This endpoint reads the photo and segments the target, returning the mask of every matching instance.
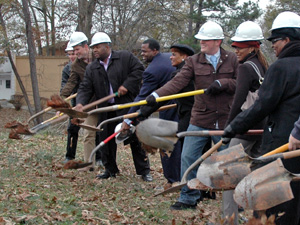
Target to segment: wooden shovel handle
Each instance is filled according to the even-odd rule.
[[[295,151],[291,151],[284,153],[282,153],[284,159],[288,159],[296,157],[299,157],[300,155],[300,150],[293,150]]]
[[[185,172],[183,176],[182,175],[181,183],[186,183],[187,181],[187,177],[191,170],[193,170],[196,166],[200,164],[209,156],[215,151],[219,148],[220,148],[222,144],[222,140],[219,141],[219,142],[212,147],[206,152],[198,159],[189,167],[188,168]]]
[[[262,157],[264,157],[272,155],[283,152],[288,150],[288,144],[289,143],[285,144],[279,147],[274,150],[263,155]]]
[[[40,115],[45,113],[51,110],[52,108],[53,107],[48,107],[43,110],[35,114],[28,119],[27,122],[28,123],[33,119]],[[69,100],[74,98],[78,95],[77,94],[76,92],[75,94],[71,95],[64,100]]]
[[[177,106],[177,104],[171,104],[169,105],[163,106],[159,108],[156,112],[158,112],[166,110],[173,108]],[[123,119],[135,118],[136,117],[140,115],[138,114],[140,113],[137,112],[133,113],[127,114],[123,116]]]

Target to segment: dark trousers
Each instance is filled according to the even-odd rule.
[[[66,151],[67,149],[66,158],[69,159],[75,159],[76,155],[77,144],[78,140],[78,135],[80,127],[76,125],[72,124],[69,120],[68,128],[67,129],[68,135],[67,140],[67,144]],[[96,146],[100,143],[100,139],[98,131],[96,135],[96,141],[95,139]],[[101,155],[100,152],[96,152],[96,160],[100,160],[101,159]]]
[[[172,183],[179,182],[181,179],[180,175],[181,163],[181,157],[182,145],[180,139],[175,145],[175,146],[170,156],[170,157],[166,154],[162,155],[161,153],[161,159],[163,171],[163,173],[168,182],[168,183]]]
[[[68,128],[67,129],[68,135],[67,140],[67,144],[66,151],[67,149],[66,158],[69,159],[75,159],[76,153],[77,144],[78,140],[78,134],[80,127],[76,125],[72,124],[69,120]]]
[[[124,144],[130,143],[132,154],[135,167],[137,175],[141,175],[148,174],[150,171],[149,159],[148,158],[145,151],[141,147],[141,145],[137,138],[134,133],[128,140],[126,140]],[[105,168],[108,172],[113,173],[118,173],[119,171],[116,161],[117,146],[114,139],[112,139],[105,145],[100,149],[102,161]],[[103,126],[103,130],[100,134],[100,140],[102,141],[114,133],[115,128],[118,123],[114,121],[113,123],[109,123]],[[111,118],[116,117],[116,112],[107,112],[107,119]]]

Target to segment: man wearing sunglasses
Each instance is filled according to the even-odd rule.
[[[237,134],[242,134],[253,127],[256,124],[267,117],[267,122],[264,129],[261,148],[268,152],[288,142],[290,134],[300,114],[300,27],[300,16],[291,12],[283,12],[278,15],[272,24],[271,35],[267,40],[272,41],[272,47],[278,59],[270,66],[265,75],[264,80],[259,92],[259,99],[255,101],[254,105],[247,110],[239,114],[225,129],[222,142],[226,142]],[[292,182],[291,187],[294,195],[294,199],[271,208],[266,211],[266,216],[276,215],[276,224],[288,225],[295,225],[300,223],[300,182]],[[292,159],[283,160],[283,164],[287,170],[293,173],[300,173],[300,156]]]

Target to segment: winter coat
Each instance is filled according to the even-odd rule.
[[[178,132],[186,131],[188,127],[191,115],[192,108],[194,103],[194,96],[190,96],[188,97],[187,97],[175,99],[175,101],[177,105],[177,111],[179,119],[178,128]],[[191,80],[188,85],[181,90],[180,93],[192,91],[196,90],[195,89],[193,80]],[[183,62],[178,65],[176,70],[171,74],[171,79],[173,79],[176,75],[176,74],[180,72],[181,68],[184,66],[185,62]]]
[[[67,82],[62,90],[60,95],[63,97],[67,97],[71,95],[74,91],[74,90],[78,91],[77,90],[81,81],[83,80],[85,72],[87,66],[92,60],[92,50],[89,50],[88,57],[89,58],[85,61],[82,59],[76,58],[76,60],[72,63],[71,67],[70,76]]]
[[[220,58],[216,71],[213,66],[206,58],[204,53],[199,53],[187,58],[185,64],[180,71],[174,78],[161,88],[155,92],[160,96],[164,96],[177,93],[187,86],[191,80],[194,80],[195,90],[204,89],[208,88],[215,80],[220,80],[222,92],[217,95],[208,95],[204,94],[195,96],[195,102],[192,110],[190,124],[207,129],[216,129],[217,122],[219,128],[223,129],[229,113],[235,90],[238,62],[235,54],[224,50],[225,49],[220,48]]]
[[[112,52],[108,67],[106,73],[104,66],[100,64],[99,60],[94,60],[91,64],[87,66],[83,81],[81,82],[78,90],[78,94],[76,100],[77,104],[81,103],[83,105],[87,104],[94,94],[95,94],[96,99],[100,99],[109,95],[110,93],[110,83],[114,93],[118,91],[118,88],[122,85],[129,91],[123,96],[115,98],[115,104],[122,104],[132,102],[139,91],[141,83],[142,75],[144,68],[141,62],[131,53],[127,51],[112,51]],[[123,115],[129,110],[127,109],[116,111],[118,115]],[[101,104],[100,103],[99,107],[105,107],[109,103],[105,102]]]
[[[264,81],[259,90],[259,99],[255,101],[254,105],[247,110],[239,114],[230,124],[235,133],[242,134],[267,117],[267,121],[264,130],[261,149],[267,152],[276,148],[288,142],[289,136],[293,128],[295,121],[297,121],[300,114],[300,63],[300,41],[295,41],[287,44],[280,53],[277,61],[276,61],[270,66],[265,75]]]
[[[134,102],[138,101],[143,100],[155,90],[161,87],[170,80],[171,73],[176,69],[171,64],[170,58],[170,54],[168,53],[158,53],[153,59],[146,69],[143,74],[143,82],[142,86],[138,95],[135,99]],[[132,107],[129,111],[129,113],[135,112],[140,108],[138,107]],[[160,115],[166,113],[166,110],[165,112],[161,112]]]
[[[61,92],[66,84],[67,84],[67,82],[70,76],[71,66],[72,63],[70,61],[64,68],[62,72],[62,76],[61,85],[60,94]],[[71,94],[77,93],[77,91],[79,84],[73,89],[73,90]],[[71,101],[71,105],[74,106],[76,105],[76,101],[74,97]]]
[[[234,99],[232,105],[227,123],[228,124],[240,113],[242,112],[241,107],[246,100],[249,91],[254,92],[262,85],[259,82],[259,76],[250,64],[244,62],[249,61],[254,63],[258,68],[262,77],[264,77],[265,71],[266,70],[261,64],[256,56],[251,53],[242,61],[238,68],[238,74],[236,84],[236,89]],[[235,137],[247,140],[261,140],[261,135],[238,135]],[[253,125],[253,129],[263,129],[264,125],[264,121],[262,121],[254,126]]]

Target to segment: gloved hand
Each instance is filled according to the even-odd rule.
[[[156,99],[152,94],[146,97],[148,98],[144,99],[147,101],[147,105],[150,106],[155,106],[157,104]]]
[[[222,92],[221,87],[221,85],[219,81],[217,80],[215,80],[207,89],[205,93],[209,95],[216,95]]]
[[[226,145],[227,144],[230,142],[231,138],[233,138],[235,135],[235,133],[232,128],[231,125],[228,125],[224,130],[224,134],[222,136],[222,144]]]
[[[143,120],[147,118],[155,111],[156,111],[156,107],[152,106],[144,105],[142,106],[141,106],[139,111],[139,115],[138,117],[142,119],[143,117]]]

